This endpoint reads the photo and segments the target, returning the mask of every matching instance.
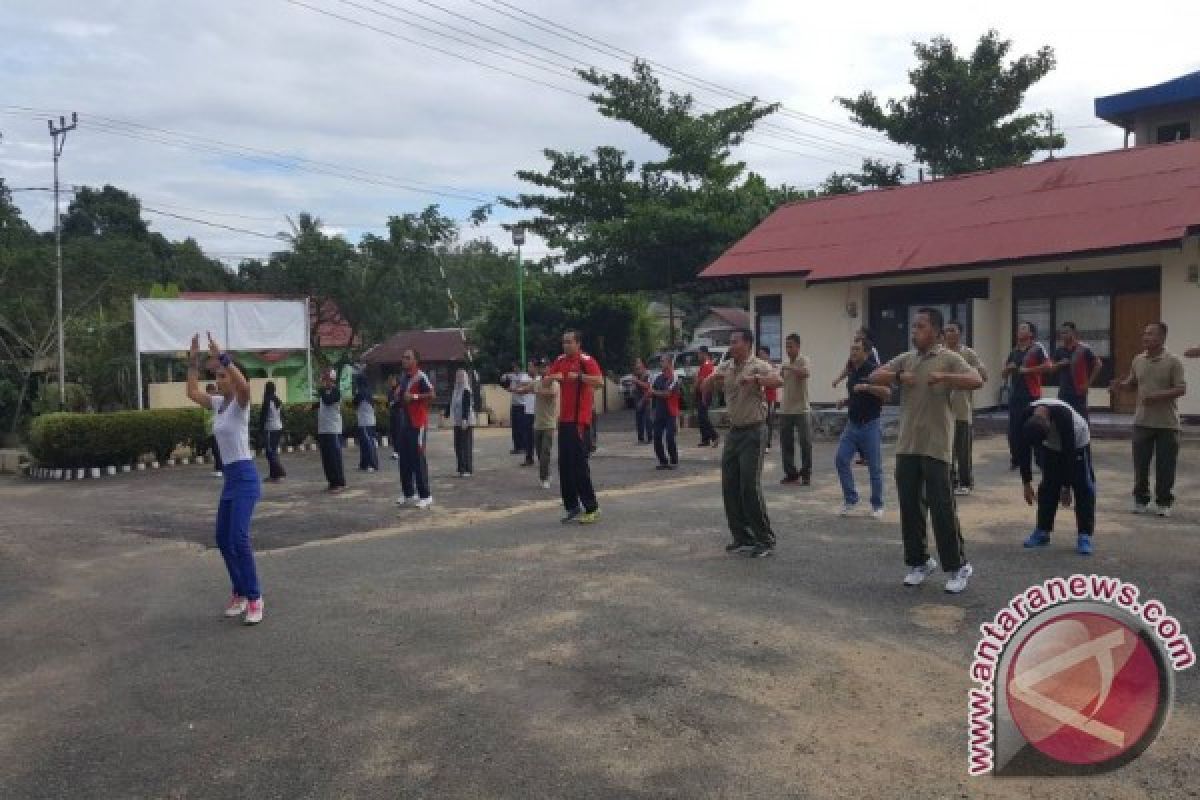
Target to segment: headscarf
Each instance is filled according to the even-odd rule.
[[[452,393],[451,406],[451,419],[454,425],[458,425],[465,421],[471,425],[475,424],[474,408],[468,408],[466,417],[464,420],[462,406],[463,392],[470,389],[469,375],[465,369],[459,368],[455,374],[455,381]]]

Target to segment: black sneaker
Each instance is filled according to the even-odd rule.
[[[560,520],[564,524],[569,524],[575,522],[585,511],[581,508],[577,508],[567,512],[565,516]]]
[[[737,551],[744,546],[737,542],[733,542],[725,545],[725,551],[728,553],[738,552]]]
[[[771,556],[775,553],[773,547],[763,545],[759,545],[754,547],[750,554],[753,558],[762,558]]]
[[[668,470],[672,467],[668,464],[657,464],[655,468],[658,470]]]

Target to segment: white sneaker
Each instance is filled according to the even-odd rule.
[[[550,481],[546,480],[541,482],[541,488],[546,489],[550,489],[551,487]]]
[[[463,472],[462,474],[461,472],[461,477],[465,478],[469,478],[473,475],[472,474],[471,472]]]
[[[923,583],[928,576],[937,569],[937,563],[935,559],[930,557],[924,565],[910,568],[903,581],[904,586],[914,587]]]
[[[223,472],[218,470],[215,470],[211,473],[213,478],[214,477],[218,478],[223,477]]]
[[[1155,512],[1158,517],[1164,517],[1162,518],[1170,517],[1171,513],[1171,506],[1157,506]]]
[[[956,488],[952,491],[955,496],[969,496],[972,491],[970,487],[961,486]]]
[[[417,500],[415,504],[417,508],[422,509],[426,509],[432,506],[433,502],[433,497],[428,497],[426,498],[422,498]]]
[[[944,591],[953,594],[961,593],[967,586],[968,580],[973,573],[973,567],[968,563],[961,566],[945,584]]]
[[[232,618],[237,617],[246,612],[248,602],[246,598],[237,595],[233,595],[223,612],[223,616],[227,618]]]
[[[243,624],[248,625],[255,625],[261,623],[263,618],[263,601],[261,598],[248,602],[245,615],[243,619]]]
[[[1135,501],[1130,511],[1134,514],[1144,515],[1152,513],[1152,507],[1148,504],[1139,503]]]
[[[375,467],[369,467],[365,470],[369,473],[374,473],[377,471]]]
[[[414,496],[411,497],[407,496],[401,496],[396,499],[395,504],[403,507],[415,505],[417,498]]]
[[[884,517],[884,511],[883,507],[878,509],[872,509],[870,513],[870,517],[876,520],[882,520]]]
[[[857,506],[852,504],[844,504],[838,512],[838,515],[842,517],[848,517],[854,515],[857,510]]]

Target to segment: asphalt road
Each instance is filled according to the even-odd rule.
[[[1102,497],[1094,558],[1076,556],[1065,534],[1044,552],[1019,547],[1032,522],[998,438],[978,443],[980,492],[960,504],[968,551],[978,573],[962,597],[943,595],[939,579],[906,591],[894,504],[883,521],[834,516],[839,499],[829,442],[817,447],[818,474],[814,488],[780,487],[777,450],[763,478],[781,547],[773,559],[727,557],[715,450],[695,448],[695,432],[682,434],[682,469],[657,473],[649,449],[632,444],[608,419],[593,466],[601,493],[601,524],[562,527],[557,491],[544,491],[508,451],[507,431],[479,431],[476,477],[454,478],[448,432],[431,436],[434,509],[397,511],[394,463],[375,476],[352,471],[357,454],[348,450],[349,492],[325,495],[316,452],[284,456],[290,479],[267,487],[253,525],[267,616],[257,629],[218,620],[228,587],[211,539],[218,480],[196,465],[79,483],[0,481],[0,798],[651,797],[944,797],[948,796],[1187,797],[1200,787],[1197,668],[1179,675],[1175,709],[1163,734],[1143,757],[1107,776],[1059,780],[966,777],[967,670],[980,625],[1026,585],[1083,570],[1121,577],[1159,598],[1196,641],[1200,633],[1199,479],[1200,449],[1184,449],[1177,514],[1166,520],[1128,515],[1128,445],[1114,441],[1096,445]]]

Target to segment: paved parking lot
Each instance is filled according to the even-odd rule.
[[[965,596],[950,598],[935,583],[905,591],[895,506],[882,521],[838,518],[831,443],[818,444],[815,487],[781,487],[777,452],[770,455],[764,481],[780,547],[775,559],[727,557],[715,450],[694,448],[695,432],[682,433],[682,469],[657,473],[649,449],[630,444],[620,416],[607,420],[593,466],[601,492],[602,524],[562,527],[557,491],[544,491],[508,451],[508,431],[479,431],[477,476],[465,482],[453,476],[449,433],[431,436],[434,509],[397,511],[394,464],[373,476],[352,471],[357,454],[348,450],[349,492],[325,495],[316,452],[284,456],[290,479],[266,487],[254,524],[268,616],[253,630],[217,620],[227,590],[210,531],[219,481],[195,466],[80,483],[0,481],[0,797],[281,797],[781,797],[1194,796],[1200,783],[1197,669],[1179,675],[1176,707],[1164,733],[1144,756],[1116,773],[1088,779],[967,779],[965,741],[969,659],[981,624],[1018,591],[1045,578],[1083,570],[1123,577],[1161,600],[1196,639],[1200,626],[1199,479],[1200,449],[1185,448],[1177,514],[1166,521],[1128,515],[1128,445],[1096,443],[1101,500],[1096,555],[1086,562],[1071,551],[1067,535],[1039,553],[1019,547],[1032,519],[998,438],[978,443],[980,492],[960,504],[969,554],[978,571]]]

